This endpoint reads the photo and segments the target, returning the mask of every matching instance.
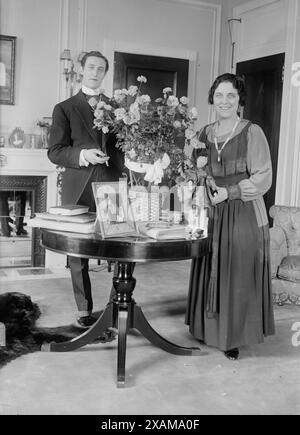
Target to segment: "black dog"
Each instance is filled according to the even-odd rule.
[[[5,325],[6,333],[6,347],[0,347],[0,366],[1,366],[21,355],[40,350],[43,343],[49,343],[53,341],[58,342],[66,341],[79,335],[78,328],[72,326],[65,326],[54,328],[40,328],[35,325],[36,320],[40,317],[41,313],[40,309],[37,304],[33,302],[29,296],[18,292],[11,292],[9,293],[0,294],[0,322]]]

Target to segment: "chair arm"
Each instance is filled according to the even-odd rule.
[[[270,247],[271,265],[272,277],[276,276],[278,267],[280,264],[283,258],[287,256],[287,247],[286,238],[283,229],[278,226],[273,226],[275,227],[270,228]]]

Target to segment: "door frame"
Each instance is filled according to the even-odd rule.
[[[191,50],[177,49],[166,47],[142,44],[139,44],[115,40],[105,39],[104,42],[104,52],[112,68],[108,72],[103,81],[103,85],[108,95],[112,95],[113,93],[114,60],[114,56],[115,52],[122,52],[142,55],[159,56],[173,58],[179,58],[189,60],[188,90],[188,95],[191,105],[195,105],[196,85],[197,63],[197,52]]]

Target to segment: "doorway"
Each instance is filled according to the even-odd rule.
[[[153,100],[162,96],[162,88],[171,87],[174,95],[178,97],[187,96],[188,86],[189,61],[185,59],[135,54],[119,52],[115,52],[114,57],[114,70],[113,89],[118,89],[127,88],[131,85],[137,85],[136,79],[140,75],[147,77],[147,83],[143,84],[143,93],[148,94]]]
[[[275,203],[276,183],[277,166],[281,116],[282,100],[283,81],[285,53],[274,55],[237,63],[236,73],[245,79],[247,95],[246,105],[244,108],[243,117],[259,125],[263,129],[269,144],[273,171],[272,188],[264,195],[270,226],[273,222],[269,216],[269,209]]]

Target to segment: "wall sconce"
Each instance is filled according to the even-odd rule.
[[[65,78],[66,86],[66,90],[70,97],[74,94],[74,90],[77,85],[81,82],[81,75],[79,71],[76,71],[74,62],[71,56],[71,52],[70,49],[64,49],[60,57],[60,59],[63,63],[63,74]],[[81,52],[78,56],[76,63],[80,64],[81,60],[85,53],[86,52]]]

